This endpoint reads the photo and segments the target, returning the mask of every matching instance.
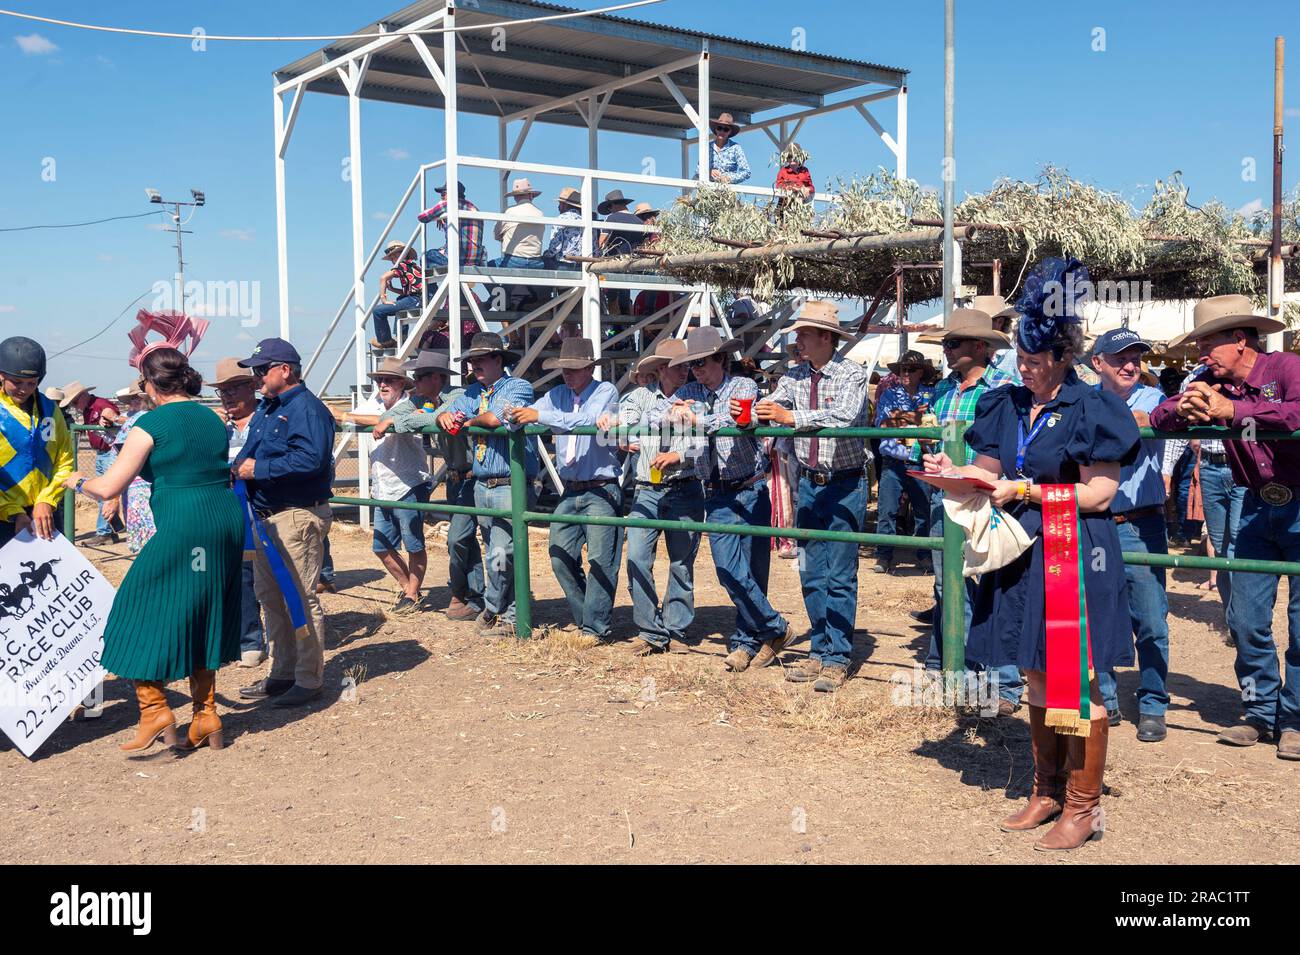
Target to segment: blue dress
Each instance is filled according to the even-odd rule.
[[[967,651],[969,659],[992,667],[1013,664],[1028,670],[1046,670],[1045,599],[1041,509],[1021,502],[1007,508],[1033,540],[1033,547],[1011,564],[981,578],[976,589]],[[1138,453],[1141,439],[1135,422],[1123,399],[1085,385],[1071,370],[1055,397],[1038,415],[1058,415],[1026,447],[1024,473],[1038,483],[1079,483],[1081,467],[1100,462],[1133,463]],[[1122,552],[1111,511],[1079,513],[1091,650],[1095,670],[1133,666],[1134,648]],[[1018,422],[1023,421],[1026,433],[1032,396],[1028,388],[1018,385],[992,389],[979,398],[973,422],[965,434],[973,453],[999,459],[1003,478],[1016,477]]]

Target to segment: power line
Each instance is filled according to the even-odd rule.
[[[178,33],[114,27],[70,21],[0,9],[0,14],[26,20],[93,31],[160,38],[182,39],[191,41],[200,36],[205,40],[222,41],[267,42],[366,40],[398,36],[435,35],[493,29],[502,26],[515,27],[552,21],[607,14],[638,7],[660,3],[664,0],[635,0],[629,2],[588,11],[577,11],[526,18],[452,27],[340,35],[296,36],[257,36]]]
[[[111,321],[102,329],[94,335],[89,338],[77,343],[54,354],[49,356],[50,359],[56,358],[96,339],[105,333],[115,324],[138,302],[152,291],[154,290],[151,288],[134,299]]]
[[[77,223],[65,224],[34,225],[30,226],[0,228],[0,232],[11,232],[26,231],[38,229],[53,229],[81,227],[119,220],[136,218],[157,215],[159,210],[153,210],[149,212],[130,215],[117,216]]]

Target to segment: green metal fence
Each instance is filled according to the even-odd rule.
[[[942,538],[716,524],[705,522],[655,520],[642,518],[559,515],[528,509],[528,479],[526,473],[526,441],[551,432],[547,427],[531,426],[518,430],[465,427],[464,433],[508,438],[512,504],[508,510],[470,507],[432,501],[426,504],[341,496],[331,497],[332,505],[397,508],[511,520],[517,637],[528,638],[533,630],[527,526],[531,524],[589,524],[807,540],[937,549],[943,550],[943,579],[942,638],[944,671],[951,679],[965,671],[964,620],[966,594],[962,572],[964,531],[945,517]],[[717,436],[860,438],[911,438],[942,442],[945,452],[955,460],[964,455],[964,421],[943,427],[794,429],[778,427],[724,428],[713,433]],[[1125,564],[1300,576],[1300,562],[1254,560],[1124,552]],[[1240,438],[1242,430],[1207,427],[1178,432],[1157,432],[1149,428],[1140,429],[1144,438]],[[566,433],[585,435],[615,435],[623,439],[659,433],[634,428],[605,431],[587,426]],[[64,534],[70,539],[75,538],[75,497],[70,490],[64,497]],[[1300,433],[1258,431],[1250,436],[1255,440],[1300,440]],[[100,429],[82,425],[73,425],[74,453],[80,432]],[[432,436],[442,432],[435,425],[422,430]],[[368,433],[368,426],[349,429]]]

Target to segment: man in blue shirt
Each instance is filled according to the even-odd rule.
[[[1169,700],[1166,684],[1168,668],[1168,610],[1164,568],[1125,564],[1129,607],[1136,644],[1140,674],[1138,692],[1139,718],[1137,736],[1139,741],[1158,742],[1166,738],[1165,714]],[[1144,439],[1136,462],[1122,467],[1119,486],[1111,505],[1123,552],[1168,553],[1164,509],[1166,495],[1161,469],[1163,448],[1160,440]],[[1140,383],[1141,357],[1153,347],[1132,331],[1122,327],[1105,333],[1094,343],[1090,362],[1102,381],[1099,387],[1124,399],[1139,427],[1149,427],[1149,414],[1165,399],[1161,390]],[[1121,722],[1114,672],[1100,671],[1097,677],[1112,726]]]
[[[482,331],[473,336],[470,347],[459,359],[469,363],[475,380],[456,401],[436,418],[439,427],[453,435],[463,427],[501,428],[512,410],[533,403],[534,387],[525,380],[508,375],[505,367],[518,361],[520,356],[511,350],[502,335]],[[477,632],[513,633],[515,613],[513,574],[513,548],[510,519],[479,517],[478,522],[486,553],[484,563],[484,609],[475,622]],[[510,489],[509,438],[471,435],[475,507],[508,510],[511,505]],[[526,471],[531,499],[532,482],[539,468],[535,441],[526,442]]]
[[[593,642],[608,640],[622,549],[622,529],[614,526],[551,523],[549,549],[552,567],[565,593],[575,625]],[[529,407],[516,408],[509,418],[512,429],[536,423],[563,432],[579,427],[594,427],[598,419],[617,410],[618,396],[615,385],[594,379],[594,345],[589,339],[565,339],[559,356],[543,363],[546,370],[560,369],[564,381]],[[622,515],[621,469],[615,441],[608,436],[556,434],[555,443],[559,475],[565,487],[554,514],[611,517]],[[586,545],[588,567],[584,570],[581,552]]]
[[[299,706],[319,696],[323,685],[325,620],[315,585],[321,574],[325,541],[332,519],[328,501],[332,493],[335,420],[326,406],[306,388],[301,379],[301,359],[295,348],[284,339],[268,338],[259,343],[252,355],[238,364],[252,370],[264,398],[248,424],[248,438],[231,466],[236,480],[245,480],[250,504],[285,566],[291,569],[307,619],[308,636],[299,638],[259,536],[255,534],[254,584],[263,611],[272,657],[270,676],[240,691],[241,697],[258,701],[273,697],[275,706]]]

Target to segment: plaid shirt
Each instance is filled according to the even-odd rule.
[[[811,397],[813,369],[808,361],[800,363],[782,377],[767,399],[793,411],[795,429],[818,428],[865,427],[869,422],[867,397],[869,382],[865,370],[855,362],[835,356],[820,371],[817,408],[811,407]],[[794,443],[796,457],[803,466],[821,471],[836,471],[862,468],[865,460],[864,439],[817,438],[817,462],[811,464],[810,451],[814,438],[796,437]]]
[[[954,371],[935,385],[932,409],[940,426],[956,421],[970,422],[974,420],[976,404],[981,396],[990,389],[1016,383],[1015,379],[1003,371],[994,367],[988,367],[982,377],[970,388],[962,390],[960,376]],[[919,442],[913,448],[912,461],[921,461],[922,449]],[[962,445],[962,460],[953,462],[957,467],[967,463],[966,445]]]
[[[460,218],[460,265],[465,266],[479,266],[484,264],[484,250],[482,242],[483,220]],[[448,202],[445,197],[434,206],[418,215],[419,221],[425,223],[436,220],[438,226],[446,232]],[[459,210],[478,212],[477,207],[464,197],[459,197]]]
[[[708,438],[708,446],[696,459],[696,472],[703,481],[742,481],[766,473],[769,461],[768,455],[764,454],[759,439],[750,436],[728,437]],[[709,435],[724,427],[735,427],[736,423],[729,410],[731,399],[757,398],[757,386],[752,379],[727,375],[717,392],[711,392],[697,381],[688,382],[674,394],[674,399],[693,403],[699,428]],[[650,412],[651,425],[660,426],[671,405],[665,403]]]

